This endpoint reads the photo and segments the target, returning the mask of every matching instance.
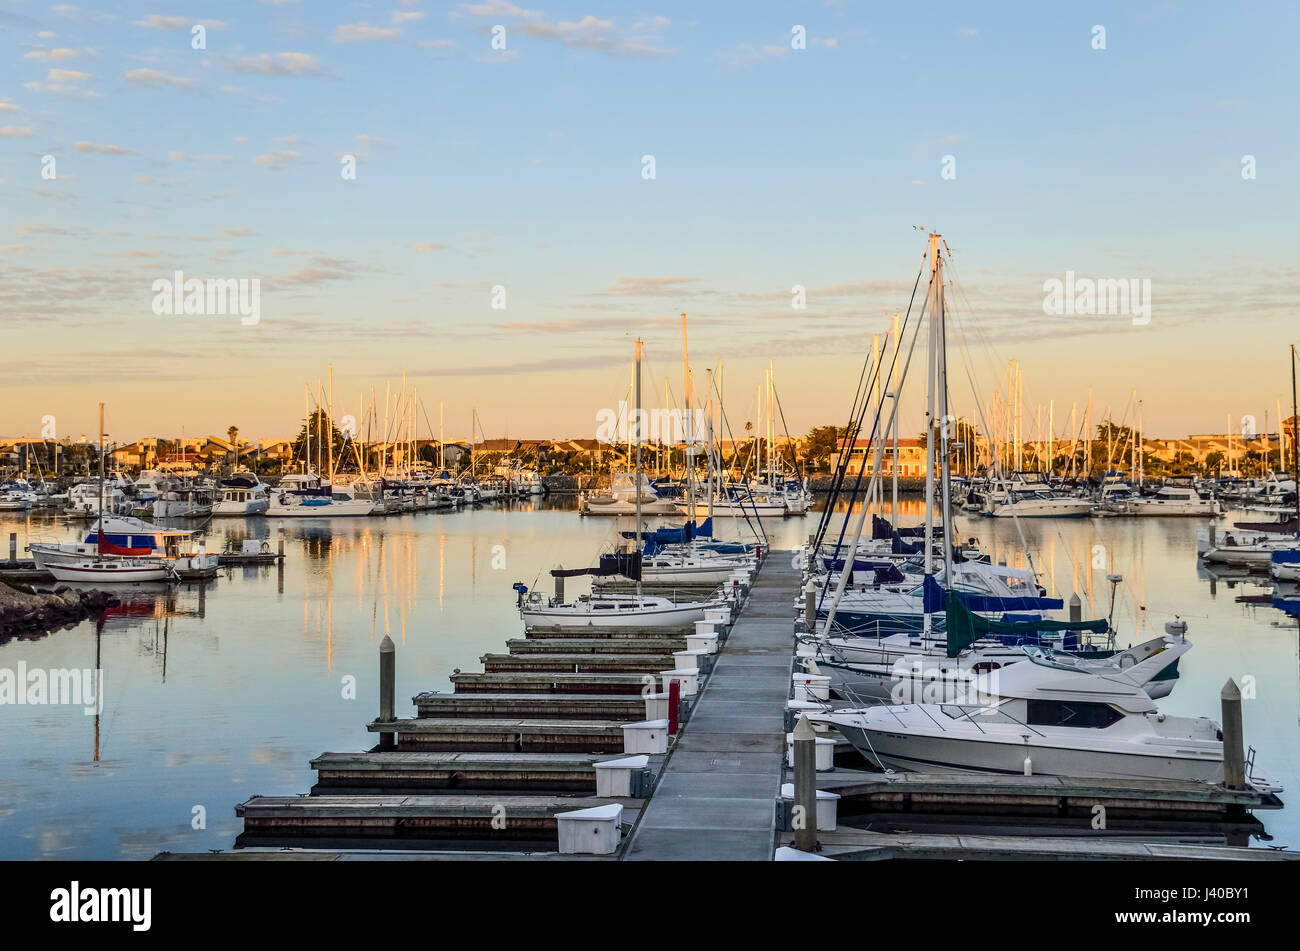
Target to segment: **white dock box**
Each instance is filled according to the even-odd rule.
[[[806,699],[813,698],[821,700],[829,700],[830,686],[830,676],[797,672],[792,675],[796,699]]]
[[[242,542],[242,554],[247,555],[256,555],[260,553],[261,547],[261,542],[256,539],[244,539]]]
[[[841,795],[823,790],[816,790],[816,819],[817,831],[835,831],[837,827],[837,806]],[[795,799],[794,783],[784,783],[781,788],[781,799],[793,803]]]
[[[624,753],[629,754],[661,754],[667,752],[669,720],[664,719],[625,723],[622,727],[624,738]]]
[[[609,798],[631,797],[632,773],[646,768],[648,764],[648,755],[637,755],[593,764],[596,774],[596,796]],[[819,828],[821,828],[821,806],[819,801]]]
[[[719,622],[713,619],[707,619],[703,620],[698,620],[694,622],[695,634],[702,636],[711,635],[716,636],[716,629]]]
[[[666,720],[669,715],[669,695],[666,691],[659,693],[644,694],[646,720]]]
[[[698,691],[699,669],[695,668],[666,670],[660,672],[664,691],[669,691],[671,680],[678,680],[680,696],[687,697],[695,696]]]
[[[818,737],[815,741],[816,747],[815,769],[819,772],[832,770],[834,766],[833,757],[836,743],[834,739]],[[794,769],[794,734],[791,732],[786,734],[787,756],[787,763],[790,768]]]
[[[617,851],[621,836],[621,820],[623,808],[619,803],[556,814],[560,854],[582,854],[609,855]]]
[[[707,656],[709,651],[701,649],[689,649],[673,652],[675,667],[677,670],[682,671],[699,668],[701,665],[701,656]]]
[[[698,651],[711,655],[717,653],[718,635],[713,632],[701,633],[698,629],[698,621],[696,634],[688,634],[686,638],[687,648],[694,651]]]
[[[728,606],[714,608],[709,608],[705,610],[705,620],[719,623],[723,625],[729,624],[732,618],[732,609]]]

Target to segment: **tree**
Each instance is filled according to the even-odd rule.
[[[239,456],[238,435],[239,431],[237,426],[231,425],[227,430],[228,439],[234,450],[234,468],[238,468]]]
[[[829,461],[831,456],[839,451],[848,432],[848,428],[831,425],[813,427],[808,434],[805,453],[809,466],[824,470],[829,469]]]
[[[329,455],[329,450],[323,443],[327,429],[333,450],[333,457],[336,463],[344,460],[347,441],[341,432],[331,424],[324,409],[317,409],[306,418],[303,425],[293,443],[293,455],[295,459],[301,455],[305,463],[309,466],[315,463],[318,451],[322,466]],[[312,457],[308,458],[306,454],[309,436]]]

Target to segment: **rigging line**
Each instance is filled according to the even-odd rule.
[[[756,508],[754,515],[758,522],[758,530],[755,530],[754,526],[750,521],[749,514],[742,506],[740,510],[748,527],[756,540],[761,537],[766,546],[768,539]],[[731,439],[734,451],[736,441],[719,393],[719,414],[724,429]],[[719,465],[719,489],[722,485],[722,476],[721,465]],[[690,512],[689,516],[693,524],[696,517],[696,512]],[[714,380],[714,390],[717,391],[717,384]],[[733,521],[735,518],[735,513],[733,508]],[[721,453],[719,448],[719,457]]]
[[[833,509],[843,485],[851,457],[851,443],[857,440],[866,408],[870,386],[863,383],[870,360],[865,358],[863,369],[850,413],[849,423],[840,452],[840,461],[833,476],[831,488],[813,543],[814,553],[822,545],[833,514]],[[921,278],[925,271],[926,257],[924,252],[908,305],[903,326],[909,321]],[[845,528],[861,482],[862,471],[860,468],[845,518]],[[897,361],[898,345],[896,340],[891,372]],[[857,408],[860,399],[864,403],[861,411]],[[900,338],[904,334],[900,327]]]
[[[829,633],[852,572],[852,567],[856,554],[856,537],[853,552],[846,552],[844,565],[837,582],[836,593],[828,612],[826,624],[823,630],[823,637]],[[928,292],[918,315],[907,357],[902,368],[897,389],[901,392],[901,388],[907,377],[921,327],[925,319],[930,296]],[[852,501],[846,513],[843,526],[833,555],[843,549],[843,540],[852,512]],[[872,432],[873,438],[876,430],[880,425],[884,399],[883,393],[877,410]],[[898,360],[899,348],[896,344],[890,368],[891,379]],[[892,405],[891,422],[895,421],[899,412],[899,399],[895,398]],[[900,329],[899,338],[903,337],[903,329],[910,321],[912,305],[909,301],[907,316]],[[824,585],[820,596],[817,611],[820,612],[829,585]],[[875,471],[866,491],[879,482],[881,475],[879,471]],[[862,525],[865,521],[865,508],[855,535],[860,538]],[[930,546],[932,542],[929,532],[925,532],[923,546]],[[858,475],[858,484],[860,484],[862,472],[860,468]],[[815,556],[820,546],[813,548]],[[867,504],[864,496],[863,506]]]

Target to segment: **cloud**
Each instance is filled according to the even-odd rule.
[[[417,22],[424,19],[424,13],[416,11],[414,12],[405,12],[397,11],[392,14],[392,23],[399,25],[409,22]]]
[[[522,21],[509,28],[532,39],[557,42],[568,47],[592,50],[619,57],[638,58],[657,58],[672,55],[677,50],[662,46],[659,33],[669,25],[668,18],[660,17],[638,21],[631,32],[625,33],[618,30],[612,20],[599,18],[589,14],[576,21],[547,21],[542,11],[524,9],[504,0],[488,0],[482,3],[462,3],[454,16],[464,16]]]
[[[22,111],[22,107],[12,103],[7,100],[0,100],[0,112],[18,111]]]
[[[329,74],[324,66],[310,54],[298,52],[282,52],[274,54],[264,53],[251,56],[233,57],[227,62],[231,72],[256,74],[270,76],[320,76]]]
[[[0,138],[8,139],[15,138],[24,138],[34,136],[34,130],[29,127],[24,127],[9,125],[0,127]]]
[[[453,41],[445,39],[440,39],[436,40],[418,41],[417,46],[422,49],[438,49],[450,47],[454,45]]]
[[[354,24],[350,25],[341,25],[335,28],[334,41],[338,43],[346,43],[397,39],[400,35],[400,29],[378,27],[365,24]]]
[[[98,92],[75,84],[87,82],[95,77],[91,74],[72,70],[52,68],[48,71],[46,82],[28,82],[23,85],[31,91],[69,98],[98,99],[103,98]]]
[[[127,71],[124,75],[126,82],[131,85],[142,88],[162,88],[167,87],[188,89],[194,87],[195,81],[188,78],[171,76],[150,68],[141,68]]]
[[[134,21],[135,25],[147,28],[166,31],[191,31],[193,25],[201,25],[208,29],[219,30],[224,29],[227,25],[225,21],[211,20],[193,20],[183,17],[167,17],[154,14],[146,16],[143,20]]]
[[[604,289],[604,293],[631,296],[674,296],[691,292],[687,285],[700,281],[699,277],[680,277],[670,276],[638,277],[621,275],[616,277],[614,284]]]
[[[414,244],[414,251],[421,254],[436,251],[444,250],[448,247],[446,244],[426,242],[422,242]]]
[[[83,58],[87,51],[66,48],[48,49],[38,48],[27,52],[24,58],[30,58],[45,62],[61,62]]]
[[[301,156],[297,151],[289,150],[275,150],[255,157],[252,161],[262,167],[274,171],[282,170],[297,160]]]
[[[118,156],[138,154],[133,150],[118,146],[97,144],[87,141],[77,141],[74,145],[75,151],[81,154],[100,154]]]
[[[718,53],[716,58],[721,67],[730,71],[738,71],[760,63],[784,59],[792,52],[788,46],[773,45],[756,46],[749,44],[742,44],[735,49]]]
[[[323,256],[317,256],[307,265],[287,274],[264,279],[263,284],[269,287],[284,287],[307,286],[334,281],[355,279],[358,266],[351,261]]]

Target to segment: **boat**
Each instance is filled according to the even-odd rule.
[[[1275,550],[1270,555],[1269,573],[1272,577],[1278,580],[1300,581],[1300,546]]]
[[[603,492],[581,493],[579,497],[579,511],[581,515],[606,516],[635,515],[639,504],[642,515],[671,515],[677,513],[677,504],[673,499],[660,497],[643,473],[639,479],[633,472],[617,472],[612,474],[610,490]]]
[[[1139,496],[1130,501],[1128,515],[1147,517],[1168,516],[1221,516],[1223,511],[1217,499],[1203,496],[1191,485],[1165,484],[1154,496]]]
[[[1273,554],[1300,546],[1300,537],[1294,534],[1264,533],[1235,530],[1230,530],[1215,538],[1217,542],[1201,551],[1203,561],[1231,565],[1248,565],[1269,566]]]
[[[107,558],[50,565],[46,568],[56,581],[101,584],[121,584],[165,581],[174,579],[173,569],[165,563],[154,559],[126,558]]]
[[[61,543],[34,541],[28,544],[27,549],[37,567],[50,570],[55,566],[77,564],[104,551],[127,557],[145,558],[169,563],[182,577],[197,577],[214,575],[220,562],[218,554],[208,554],[202,544],[193,545],[194,531],[165,528],[134,517],[109,515],[96,523],[81,542]]]
[[[239,473],[231,478],[223,481],[220,486],[220,497],[212,504],[212,515],[221,517],[238,516],[248,517],[265,514],[269,509],[270,501],[266,485],[252,473]]]
[[[323,483],[319,476],[311,473],[292,473],[283,477],[278,484],[269,494],[268,517],[312,517],[319,518],[368,516],[374,511],[378,503],[374,499],[355,497],[345,491],[338,491]]]
[[[1143,665],[1163,663],[1159,653],[1122,671],[1099,667],[1093,662],[1047,648],[1029,647],[1023,649],[1028,661],[978,675],[974,703],[918,703],[816,713],[809,718],[838,730],[863,756],[883,769],[934,772],[969,772],[1124,779],[1143,778],[1217,783],[1223,781],[1223,745],[1220,725],[1205,717],[1176,717],[1163,714],[1142,687]],[[1280,793],[1280,784],[1255,772],[1250,760],[1247,782],[1261,792]]]
[[[702,601],[675,602],[664,596],[643,594],[641,589],[643,565],[642,539],[646,537],[641,518],[643,513],[641,493],[634,493],[635,528],[630,541],[631,550],[602,554],[596,566],[574,569],[553,569],[550,574],[556,579],[556,596],[545,601],[539,592],[531,592],[519,581],[513,585],[519,599],[517,605],[527,630],[542,628],[580,629],[588,627],[637,628],[686,627],[705,618],[707,610],[722,606],[726,601],[721,595]],[[585,575],[596,577],[622,576],[637,582],[634,594],[595,593],[567,602],[563,596],[563,579]],[[642,340],[635,341],[634,383],[635,419],[640,420]],[[644,437],[638,424],[635,440],[635,467],[632,485],[640,485],[642,477],[641,456]]]
[[[93,520],[104,514],[113,514],[125,510],[129,505],[128,499],[117,485],[104,485],[100,480],[77,484],[69,490],[64,514],[71,519]]]

